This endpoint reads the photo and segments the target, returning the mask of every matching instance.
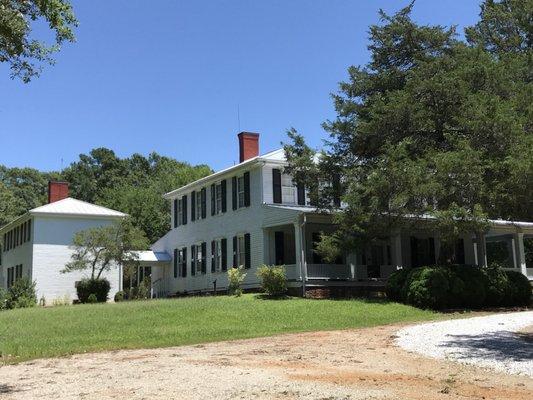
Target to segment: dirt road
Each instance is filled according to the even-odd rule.
[[[66,358],[41,360],[0,368],[0,399],[13,400],[18,399],[85,399],[177,399],[320,399],[325,400],[346,399],[530,399],[533,392],[533,380],[526,377],[512,376],[446,361],[439,361],[408,353],[394,345],[394,336],[400,325],[357,330],[293,334],[274,337],[162,349],[122,351],[79,355]]]

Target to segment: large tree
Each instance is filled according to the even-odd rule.
[[[61,44],[66,41],[72,43],[75,39],[73,30],[77,23],[70,2],[66,0],[0,0],[0,62],[9,64],[11,71],[11,76],[20,78],[23,82],[27,83],[34,77],[40,75],[43,63],[54,64],[52,54],[60,50]],[[54,34],[54,43],[49,44],[32,36],[32,31],[38,23],[46,24]]]
[[[417,25],[411,18],[413,3],[391,16],[380,11],[381,23],[370,27],[370,62],[364,67],[349,67],[349,81],[340,84],[340,91],[333,95],[337,118],[322,124],[331,137],[315,163],[316,154],[295,130],[288,132],[291,142],[284,146],[289,163],[288,171],[309,188],[316,204],[335,213],[338,231],[324,238],[320,249],[332,258],[341,247],[352,247],[414,224],[420,226],[419,220],[431,216],[426,226],[432,229],[438,228],[443,234],[443,257],[450,257],[451,244],[460,231],[480,232],[487,228],[487,218],[530,219],[533,214],[533,139],[531,127],[533,114],[532,53],[530,42],[530,24],[525,27],[522,16],[530,7],[531,1],[484,2],[479,23],[467,30],[468,42],[459,40],[453,28]],[[341,195],[346,207],[340,211],[333,208],[337,196]]]

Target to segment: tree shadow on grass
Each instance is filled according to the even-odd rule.
[[[269,295],[262,293],[264,294],[258,294],[254,295],[255,298],[261,300],[291,300],[295,298],[287,295],[281,295],[275,296]]]
[[[459,359],[469,358],[490,359],[500,361],[511,361],[520,362],[533,361],[533,347],[531,343],[514,333],[506,331],[496,331],[498,332],[487,333],[476,335],[449,335],[450,339],[440,345],[442,347],[448,347],[453,346],[461,349],[463,354],[455,355]]]

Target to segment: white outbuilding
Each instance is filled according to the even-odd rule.
[[[30,210],[12,222],[0,228],[1,249],[0,256],[0,286],[7,290],[18,278],[27,277],[36,282],[37,299],[45,298],[46,304],[52,304],[54,300],[77,300],[75,283],[88,275],[86,272],[80,271],[60,273],[71,259],[73,251],[71,247],[75,234],[86,229],[110,225],[119,221],[127,215],[121,212],[68,197],[68,184],[64,182],[49,182],[49,203]],[[122,289],[122,271],[116,266],[103,275],[111,284],[110,296]]]

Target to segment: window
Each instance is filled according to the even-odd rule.
[[[244,236],[238,236],[237,239],[237,252],[236,250],[237,258],[237,262],[236,266],[244,266],[246,262],[246,261],[245,241]]]
[[[196,220],[200,220],[202,217],[202,202],[201,193],[199,190],[197,193],[196,191],[195,201],[196,199],[195,210],[196,213],[195,218]]]
[[[23,267],[22,264],[20,264],[13,267],[7,269],[7,287],[10,288],[18,279],[22,278]]]
[[[212,242],[211,251],[212,249],[212,272],[219,272],[223,270],[222,265],[222,239],[217,239]]]
[[[238,203],[238,207],[240,208],[245,206],[245,191],[244,176],[241,176],[237,178],[237,187]]]
[[[192,246],[192,262],[191,269],[197,274],[206,274],[205,265],[205,259],[206,253],[205,255],[206,243],[200,243],[202,244]]]
[[[176,207],[177,205],[176,220],[176,224],[174,225],[178,226],[182,225],[183,217],[183,200],[181,199],[180,198],[177,202]]]
[[[215,213],[218,214],[222,212],[222,186],[221,184],[217,184],[216,186],[215,184]]]
[[[296,188],[293,183],[291,175],[286,174],[282,174],[281,178],[282,194],[283,203],[290,204],[296,204]]]

